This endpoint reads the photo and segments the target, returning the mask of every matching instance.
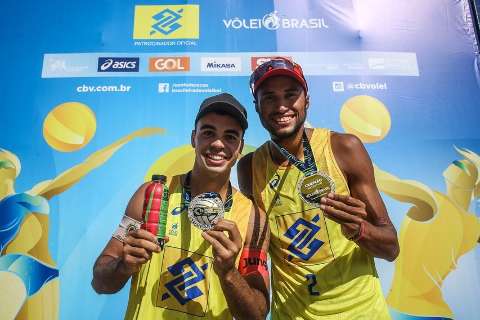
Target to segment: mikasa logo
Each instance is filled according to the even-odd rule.
[[[241,72],[242,68],[241,67],[241,57],[201,57],[201,71],[204,72]]]

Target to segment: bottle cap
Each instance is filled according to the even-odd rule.
[[[167,179],[168,178],[164,175],[155,174],[153,175],[152,176],[152,181],[158,181],[156,182],[166,183]]]

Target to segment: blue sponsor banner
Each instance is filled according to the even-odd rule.
[[[377,182],[391,218],[401,237],[401,256],[397,262],[375,261],[392,316],[473,319],[480,313],[480,251],[478,243],[480,154],[480,80],[478,48],[468,1],[380,1],[372,0],[227,2],[218,0],[157,2],[149,1],[83,1],[81,6],[73,2],[41,2],[28,0],[20,2],[6,1],[1,22],[2,60],[0,138],[0,206],[12,206],[14,195],[28,195],[46,204],[39,213],[30,203],[18,202],[7,210],[22,209],[22,220],[14,220],[20,231],[5,242],[1,257],[12,257],[57,271],[30,297],[24,280],[8,270],[0,273],[0,288],[17,303],[1,303],[0,315],[7,304],[12,320],[18,312],[30,319],[41,313],[50,319],[122,319],[127,305],[129,284],[115,295],[97,295],[90,286],[92,266],[119,222],[131,195],[165,154],[174,153],[169,162],[180,168],[186,162],[192,127],[199,104],[205,97],[228,91],[246,106],[250,120],[244,143],[254,149],[269,139],[257,116],[248,84],[250,73],[260,63],[276,56],[288,56],[302,65],[309,85],[310,103],[307,121],[313,126],[356,134],[363,140],[378,171]],[[411,219],[412,205],[406,198],[425,205],[421,216],[431,219]],[[167,131],[165,136],[145,129],[159,126]],[[303,247],[292,247],[293,253],[309,254]],[[391,184],[409,195],[390,192]],[[80,299],[89,308],[78,308]],[[238,181],[233,169],[232,181]]]
[[[266,60],[276,56],[286,56],[302,64],[305,75],[314,76],[343,75],[394,76],[419,77],[419,71],[417,59],[415,52],[356,51],[346,51],[342,52],[214,52],[196,53],[174,52],[167,54],[140,54],[136,57],[119,57],[120,53],[108,53],[110,57],[101,57],[99,53],[69,54],[44,54],[42,73],[42,78],[109,77],[113,76],[124,77],[142,77],[183,76],[249,76],[253,69]],[[151,68],[152,61],[163,58],[165,67]],[[188,59],[189,69],[181,68],[181,62],[177,62],[179,58]],[[114,74],[110,72],[135,72],[131,74]]]

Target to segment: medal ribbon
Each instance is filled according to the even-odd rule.
[[[188,208],[190,203],[192,199],[190,187],[191,173],[191,171],[189,171],[185,179],[185,184],[182,189],[183,208]],[[232,187],[230,181],[229,184],[227,192],[226,200],[224,203],[224,210],[225,212],[229,212],[233,204]],[[218,192],[207,192],[203,194],[205,194],[207,198],[208,197],[214,198],[218,196]]]
[[[272,140],[273,145],[277,148],[282,155],[289,161],[289,163],[297,167],[300,171],[304,173],[305,176],[310,176],[316,173],[317,169],[314,158],[312,150],[305,131],[303,133],[302,139],[304,154],[304,161],[299,160],[296,156],[292,154],[285,148],[281,146]]]

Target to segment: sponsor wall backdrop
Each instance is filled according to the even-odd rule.
[[[97,295],[90,286],[92,265],[116,227],[133,192],[153,172],[174,173],[186,170],[192,162],[190,135],[198,105],[205,97],[222,92],[231,92],[247,107],[250,123],[245,139],[249,147],[256,148],[268,138],[255,113],[247,82],[252,69],[270,56],[288,55],[303,66],[310,88],[311,104],[307,121],[313,126],[354,133],[364,141],[376,166],[376,180],[398,232],[402,252],[394,264],[377,259],[377,267],[393,318],[403,319],[410,315],[473,320],[480,312],[480,253],[478,244],[480,204],[479,61],[468,1],[381,1],[377,0],[295,1],[150,1],[16,2],[7,0],[1,22],[2,58],[0,171],[0,319],[12,318],[111,319],[122,318],[127,304],[129,285],[115,295]]]

